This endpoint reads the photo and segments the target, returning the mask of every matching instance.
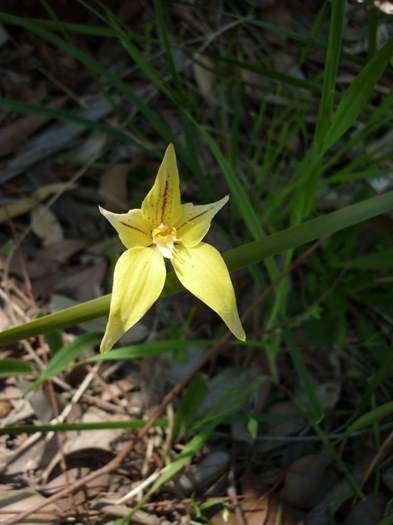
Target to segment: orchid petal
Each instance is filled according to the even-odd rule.
[[[120,257],[116,263],[113,280],[113,288],[108,322],[104,336],[101,343],[100,352],[108,352],[125,332],[135,325],[150,308],[160,295],[164,286],[166,275],[166,270],[163,257],[155,247],[135,247],[125,251]]]
[[[171,143],[167,148],[153,186],[143,201],[141,208],[144,216],[153,229],[161,224],[171,225],[175,224],[181,214],[179,177],[174,147]]]
[[[179,281],[193,294],[216,312],[223,320],[231,332],[239,339],[244,341],[246,337],[241,322],[239,318],[234,291],[230,276],[226,265],[220,253],[211,245],[205,243],[201,243],[191,248],[179,246],[174,251],[174,255],[172,263]]]
[[[131,248],[137,246],[148,246],[152,244],[152,238],[149,226],[140,209],[135,209],[128,212],[119,214],[108,211],[101,207],[99,207],[101,214],[108,220],[118,233],[122,242],[126,248]]]
[[[227,195],[218,201],[205,205],[194,205],[190,203],[182,205],[182,216],[176,229],[177,231],[177,240],[188,247],[192,247],[200,243],[207,233],[210,227],[212,219],[229,200],[229,196]]]

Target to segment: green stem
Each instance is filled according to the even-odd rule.
[[[314,240],[331,235],[335,232],[367,220],[376,216],[393,210],[393,190],[383,195],[379,195],[336,211],[321,216],[273,234],[260,240],[248,243],[227,251],[223,255],[230,270],[235,271],[250,266],[263,260],[267,257],[279,254],[286,250],[291,250]],[[108,312],[110,303],[110,294],[74,306],[42,317],[6,330],[0,333],[0,344],[13,343],[22,339],[80,324],[86,321],[103,316]],[[166,284],[162,296],[168,296],[179,291],[183,288],[172,271],[167,277]]]

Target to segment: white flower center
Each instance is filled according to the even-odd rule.
[[[172,250],[173,252],[174,243],[176,240],[176,228],[170,227],[164,224],[160,224],[159,226],[152,231],[153,242],[158,248],[163,256],[171,260],[173,257]]]

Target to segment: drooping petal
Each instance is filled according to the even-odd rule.
[[[171,143],[166,150],[153,186],[143,201],[141,208],[144,216],[152,228],[158,227],[161,223],[170,226],[174,225],[181,213],[179,177],[174,147]]]
[[[156,247],[134,247],[124,252],[117,261],[115,268],[113,280],[113,288],[108,321],[100,349],[101,352],[109,351],[125,332],[135,325],[150,308],[157,299],[161,293],[165,282],[166,272],[164,260]]]
[[[100,213],[108,220],[118,233],[121,240],[127,249],[137,246],[148,246],[152,244],[152,240],[151,231],[149,225],[143,216],[142,211],[139,209],[130,210],[129,212],[120,214],[111,212],[99,206]]]
[[[208,231],[212,220],[215,215],[229,200],[229,196],[227,195],[218,201],[205,205],[194,205],[190,203],[182,205],[182,215],[178,225],[176,226],[177,234],[177,240],[188,247],[192,247],[198,244],[204,238]]]
[[[235,295],[233,287],[227,267],[220,253],[211,245],[205,243],[201,243],[191,248],[181,246],[175,249],[172,262],[177,276],[183,286],[216,312],[223,320],[231,332],[239,339],[244,341],[246,337],[238,314]]]

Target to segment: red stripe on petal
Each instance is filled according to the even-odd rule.
[[[124,222],[121,222],[119,223],[129,228],[139,232],[149,237],[149,235],[145,232],[142,230],[136,227],[131,225]]]

